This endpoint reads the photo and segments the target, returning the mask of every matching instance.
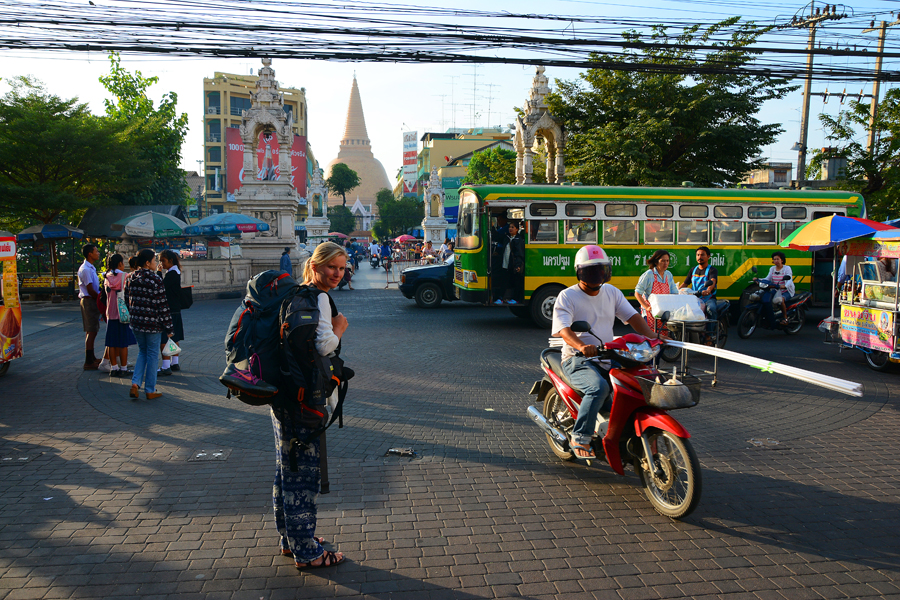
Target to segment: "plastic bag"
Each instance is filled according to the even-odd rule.
[[[162,356],[172,356],[180,354],[181,348],[175,342],[170,339],[168,339],[162,351]]]
[[[704,320],[705,317],[698,298],[693,295],[663,295],[651,294],[649,300],[652,315],[657,318],[661,318],[665,312],[669,312],[669,318],[675,320],[687,321]]]

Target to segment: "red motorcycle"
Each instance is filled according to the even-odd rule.
[[[661,373],[651,364],[664,345],[661,341],[631,333],[598,346],[598,358],[611,361],[609,379],[612,400],[600,410],[591,444],[596,456],[605,458],[614,471],[623,476],[626,464],[631,463],[640,477],[646,496],[660,514],[673,518],[681,518],[691,513],[699,503],[702,485],[698,460],[689,440],[690,434],[665,410],[695,406],[699,402],[700,381],[694,376]],[[538,396],[539,405],[528,407],[528,415],[546,434],[551,449],[559,458],[569,461],[576,458],[569,446],[569,434],[573,429],[582,398],[581,393],[570,384],[561,366],[561,348],[548,348],[541,353],[541,364],[546,377],[535,383],[530,393]],[[576,333],[591,332],[587,322],[577,321],[571,327]]]

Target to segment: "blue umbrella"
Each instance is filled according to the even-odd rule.
[[[16,236],[18,241],[31,240],[73,238],[80,239],[84,237],[84,231],[68,225],[52,223],[32,226],[22,231]]]
[[[216,235],[226,233],[234,234],[245,232],[269,231],[269,225],[262,220],[238,213],[218,213],[204,218],[189,226],[184,229],[185,234],[190,236],[207,235]]]

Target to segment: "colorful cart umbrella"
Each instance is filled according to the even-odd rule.
[[[229,234],[260,232],[269,230],[269,226],[266,222],[259,219],[238,213],[218,213],[204,218],[184,228],[184,233],[190,236]]]
[[[140,238],[163,238],[185,236],[184,229],[189,225],[176,217],[166,214],[148,211],[118,221],[111,225],[112,230],[123,230],[127,236]]]
[[[404,234],[394,239],[394,241],[401,243],[413,242],[418,241],[416,240],[418,239],[411,235],[407,234]]]
[[[344,239],[348,238],[348,235],[338,232],[331,232],[327,234],[330,237],[335,237],[339,238]]]
[[[816,219],[800,227],[781,243],[781,247],[788,247],[793,249],[814,251],[832,247],[836,244],[850,239],[867,236],[879,231],[893,229],[891,226],[865,219],[835,215]]]

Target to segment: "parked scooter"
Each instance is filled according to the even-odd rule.
[[[810,307],[812,294],[808,291],[801,292],[785,300],[787,311],[787,325],[782,324],[782,315],[776,315],[771,301],[779,288],[776,284],[768,280],[761,279],[754,284],[759,288],[750,294],[749,302],[740,315],[738,322],[738,334],[743,340],[751,337],[758,327],[771,330],[782,330],[789,335],[798,333],[802,328],[805,322],[805,313]],[[755,265],[751,271],[757,272]],[[784,280],[789,280],[791,276],[786,276]],[[747,290],[753,290],[751,285]]]
[[[727,341],[730,315],[730,300],[716,300],[717,315],[717,334],[709,333],[706,323],[700,322],[693,323],[689,322],[670,322],[668,310],[660,318],[666,325],[669,337],[674,340],[706,345],[714,345],[718,348],[724,348]],[[682,350],[673,346],[665,346],[660,355],[662,359],[668,362],[675,362],[680,360]],[[693,295],[700,296],[698,291]]]
[[[629,462],[639,475],[647,497],[660,514],[674,518],[681,518],[691,513],[699,503],[702,485],[699,462],[689,440],[690,435],[665,409],[694,407],[699,401],[700,381],[686,374],[669,378],[651,366],[663,345],[661,341],[631,333],[598,346],[598,359],[610,361],[613,367],[609,372],[611,398],[599,412],[591,447],[597,457],[603,457],[615,472],[624,476],[624,468]],[[528,407],[527,414],[546,434],[550,448],[558,458],[569,461],[576,458],[569,445],[569,434],[573,429],[582,397],[580,392],[571,385],[561,367],[561,348],[548,348],[541,353],[541,365],[546,377],[534,384],[530,393],[537,395],[538,405]],[[588,322],[578,320],[570,326],[574,332],[591,332]]]

